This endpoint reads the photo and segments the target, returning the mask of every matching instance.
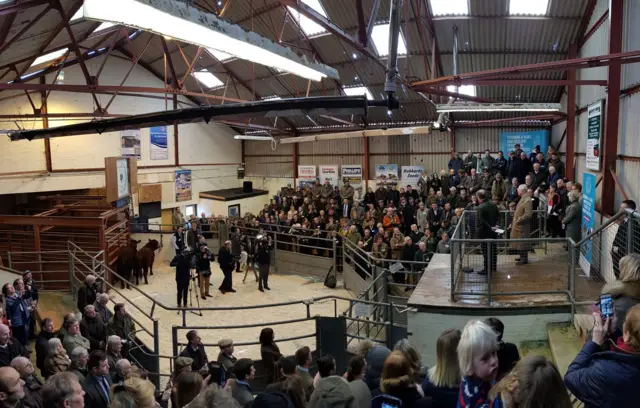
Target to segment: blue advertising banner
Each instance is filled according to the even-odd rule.
[[[514,150],[514,145],[519,144],[522,150],[529,155],[534,148],[539,144],[541,152],[546,156],[549,143],[549,130],[540,130],[536,131],[508,132],[500,132],[500,147],[506,158],[509,152]]]
[[[168,159],[167,131],[167,126],[160,126],[156,127],[150,127],[150,156],[151,160],[161,160]]]
[[[596,175],[592,173],[584,172],[583,177],[582,215],[581,228],[581,234],[582,240],[593,231],[595,215],[596,189]],[[583,272],[589,277],[590,273],[592,258],[592,243],[590,239],[582,245],[580,249],[580,253],[579,264]]]

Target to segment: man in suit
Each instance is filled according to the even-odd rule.
[[[470,175],[465,181],[465,186],[469,193],[474,194],[480,189],[482,185],[482,181],[481,179],[477,174],[477,170],[472,168],[471,171]]]
[[[345,198],[343,201],[343,203],[340,209],[340,213],[343,218],[350,218],[351,209],[351,205],[349,204],[349,200]]]
[[[531,188],[535,191],[540,185],[542,182],[546,181],[548,176],[546,172],[541,169],[541,165],[537,162],[533,164],[533,172],[531,173],[532,179],[532,184]]]
[[[479,239],[492,240],[496,239],[496,235],[495,230],[498,223],[499,215],[499,209],[492,201],[487,198],[487,194],[485,190],[479,190],[476,194],[479,204],[477,208],[477,233]],[[482,251],[484,263],[484,269],[477,273],[481,275],[486,275],[489,270],[489,259],[488,261],[489,252],[491,252],[491,261],[490,270],[495,274],[497,266],[497,247],[495,243],[486,241],[482,243]]]
[[[517,190],[520,198],[513,216],[511,234],[511,238],[518,239],[528,239],[530,236],[530,232],[532,216],[532,202],[531,198],[528,194],[528,190],[526,184],[521,184]],[[523,265],[528,263],[528,252],[530,243],[515,243],[514,246],[520,255],[520,258],[516,258],[516,265]]]
[[[107,408],[110,404],[110,394],[111,380],[109,376],[109,366],[107,358],[104,352],[100,351],[93,351],[90,356],[88,363],[88,374],[85,380],[84,388],[85,394],[85,406],[93,408]]]
[[[185,335],[189,343],[185,348],[180,354],[180,356],[188,357],[193,360],[192,367],[192,371],[197,371],[203,368],[208,362],[208,358],[200,337],[196,330],[191,330]]]
[[[432,233],[436,233],[439,227],[441,221],[442,215],[442,211],[435,202],[431,206],[431,210],[428,211],[427,216],[427,220],[428,226]]]

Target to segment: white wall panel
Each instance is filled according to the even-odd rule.
[[[581,153],[585,153],[586,149],[587,131],[587,123],[588,125],[587,116],[587,112],[583,112],[582,114],[576,116],[576,122],[575,127],[577,131],[575,139],[575,152]]]
[[[629,198],[637,201],[640,196],[640,162],[636,161],[621,161],[619,160],[617,164],[617,171],[618,177],[623,188]],[[616,188],[616,208],[618,207],[623,199],[618,188]]]
[[[624,3],[624,21],[623,44],[623,52],[634,51],[640,49],[640,26],[637,21],[640,17],[640,1],[636,0],[626,0]],[[640,82],[640,64],[623,64],[622,89],[631,86]]]
[[[242,161],[241,154],[241,142],[233,139],[235,132],[230,128],[224,125],[212,123],[208,124],[204,123],[187,124],[179,126],[179,159],[180,163],[193,164],[206,164],[239,163]]]
[[[356,138],[329,140],[316,142],[298,143],[298,151],[300,155],[319,154],[333,154],[337,155],[342,154],[364,154],[364,142],[362,137],[358,137]]]
[[[620,101],[620,116],[618,153],[623,155],[639,157],[640,155],[639,131],[640,129],[640,94],[636,93],[624,98]]]
[[[579,52],[579,57],[588,57],[608,54],[609,47],[608,45],[610,20],[606,19],[599,28],[588,40],[582,47]],[[577,106],[581,107],[594,102],[605,97],[605,87],[593,86],[579,86],[577,89]],[[608,67],[598,67],[594,68],[584,69],[577,70],[577,79],[582,80],[606,80],[608,75]],[[595,23],[608,9],[608,0],[598,0],[588,26],[589,28],[593,27]]]

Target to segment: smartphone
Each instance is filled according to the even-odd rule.
[[[600,301],[599,305],[600,311],[601,314],[603,319],[614,316],[613,315],[613,302],[611,294],[603,294],[601,295],[600,296]]]
[[[402,408],[402,401],[397,398],[387,395],[383,394],[378,396],[372,400],[372,408]]]

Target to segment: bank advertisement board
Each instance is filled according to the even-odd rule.
[[[581,232],[581,238],[583,239],[593,232],[596,211],[595,207],[596,197],[596,175],[588,172],[583,172],[583,179],[582,211]],[[580,248],[580,252],[579,263],[580,267],[588,278],[590,275],[592,256],[592,241],[588,239]]]

